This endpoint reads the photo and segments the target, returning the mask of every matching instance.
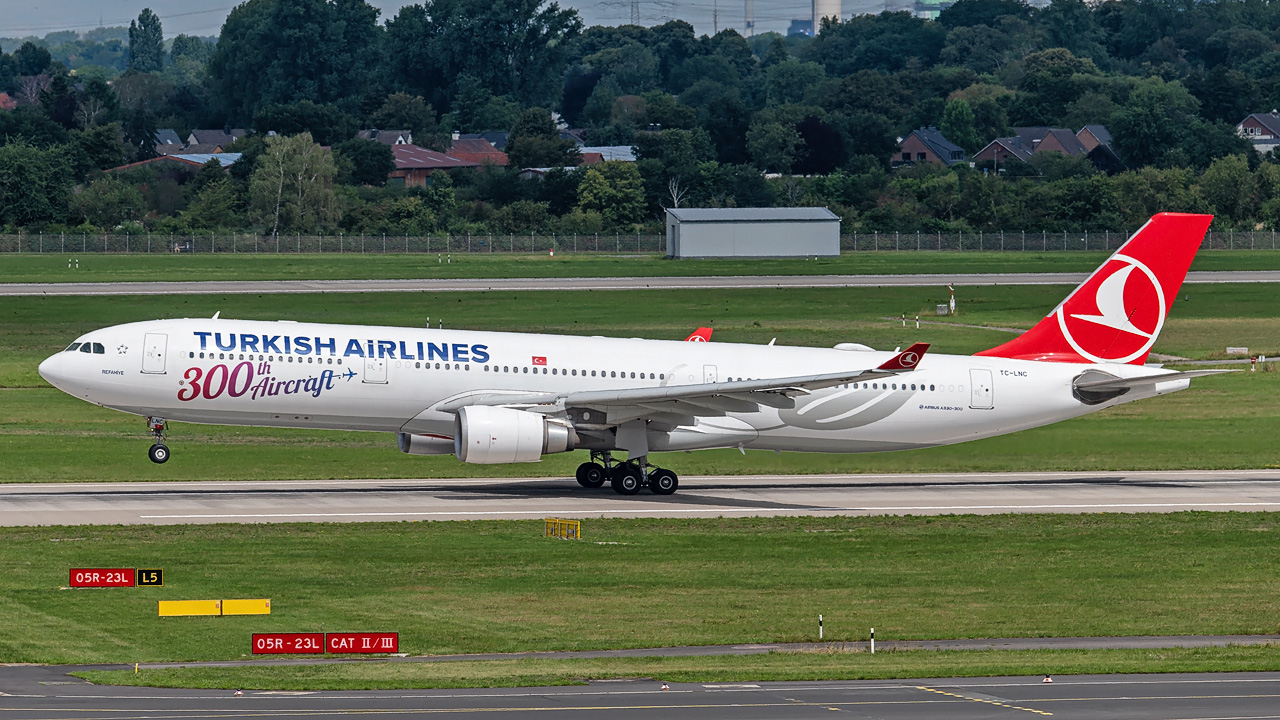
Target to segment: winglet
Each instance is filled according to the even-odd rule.
[[[700,327],[684,340],[687,342],[709,342],[714,328],[706,327]]]
[[[916,343],[876,368],[881,371],[905,371],[915,369],[929,347],[930,343]]]

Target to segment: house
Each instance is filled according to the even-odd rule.
[[[975,163],[984,161],[991,162],[998,166],[1012,160],[1025,162],[1030,159],[1032,150],[1024,147],[1019,137],[1013,136],[1009,137],[996,138],[974,155],[972,159]]]
[[[475,162],[481,164],[490,164],[500,166],[505,166],[509,164],[509,158],[505,153],[498,150],[488,141],[482,138],[455,138],[446,154],[458,158]]]
[[[1252,143],[1254,149],[1260,154],[1271,152],[1280,144],[1280,112],[1274,109],[1269,113],[1252,113],[1236,126],[1237,134]]]
[[[555,170],[560,170],[570,173],[579,170],[581,166],[568,166],[566,167],[537,167],[523,168],[519,173],[519,177],[524,180],[543,180],[547,174]]]
[[[965,150],[951,142],[935,127],[929,126],[914,130],[900,141],[897,154],[891,163],[893,167],[927,162],[949,166],[968,161]]]
[[[479,133],[454,133],[453,140],[468,139],[482,139],[490,143],[496,150],[505,151],[509,133],[500,131],[491,131]]]
[[[245,129],[225,127],[219,130],[200,129],[192,131],[186,141],[187,146],[202,145],[215,145],[226,146],[248,133]]]
[[[1100,145],[1111,145],[1112,141],[1109,131],[1104,125],[1085,125],[1076,135],[1079,140],[1087,152],[1092,152],[1094,148]]]
[[[1014,128],[1015,136],[995,139],[973,156],[974,162],[991,161],[999,164],[1011,158],[1026,162],[1034,152],[1054,151],[1073,156],[1086,155],[1088,150],[1072,131],[1060,128],[1040,127]]]
[[[390,146],[392,150],[396,169],[389,174],[388,186],[423,187],[429,184],[429,176],[437,171],[465,167],[478,167],[480,163],[455,157],[410,144],[398,144]]]
[[[110,173],[134,169],[139,167],[153,165],[158,167],[169,166],[183,167],[197,170],[207,163],[210,159],[217,159],[224,169],[238,161],[242,153],[211,153],[209,154],[171,154],[149,159],[112,168],[104,171]]]
[[[164,145],[176,145],[180,146],[184,144],[174,129],[158,129],[154,135],[155,142],[157,146]]]
[[[412,135],[410,130],[380,130],[376,128],[372,128],[367,130],[363,130],[357,133],[357,137],[361,139],[370,140],[390,145],[412,144]]]
[[[156,145],[156,154],[165,155],[192,154],[215,154],[224,152],[222,144],[207,143],[209,144],[200,144]]]
[[[0,92],[0,110],[9,111],[15,110],[17,106],[17,102],[5,92]]]
[[[587,161],[586,156],[597,154],[601,157],[597,162],[619,161],[624,162],[636,162],[634,147],[627,145],[617,146],[583,146],[578,148],[579,154],[583,156],[582,164],[594,164]]]

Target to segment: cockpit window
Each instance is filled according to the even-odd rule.
[[[67,352],[76,351],[82,344],[77,342],[78,343],[73,343],[68,346],[65,350]]]
[[[105,354],[105,349],[103,344],[95,342],[91,345],[93,345],[93,354]]]
[[[92,353],[92,348],[91,343],[83,343],[78,350],[82,353]]]

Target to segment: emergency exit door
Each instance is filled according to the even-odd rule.
[[[704,365],[704,383],[714,383],[718,382],[718,373],[716,365]]]
[[[142,367],[142,372],[152,374],[164,374],[166,371],[167,333],[147,333],[144,337]]]
[[[993,379],[992,372],[987,369],[970,369],[971,381],[971,408],[978,409],[993,409]]]

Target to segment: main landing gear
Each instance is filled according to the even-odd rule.
[[[635,495],[646,486],[655,495],[670,495],[676,492],[678,485],[678,477],[675,472],[648,464],[647,456],[624,462],[613,461],[609,452],[591,452],[591,461],[580,465],[576,473],[577,482],[584,487],[593,488],[601,487],[608,479],[614,491],[622,495]]]
[[[167,429],[167,423],[163,418],[149,417],[147,419],[148,428],[153,435],[156,441],[148,450],[148,457],[153,463],[160,464],[164,463],[169,459],[170,453],[168,447],[164,444],[165,432]]]

